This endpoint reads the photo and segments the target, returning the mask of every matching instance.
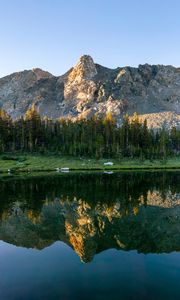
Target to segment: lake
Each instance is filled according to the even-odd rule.
[[[97,173],[79,173],[57,174],[34,177],[8,176],[0,178],[0,299],[4,300],[19,299],[109,299],[159,299],[180,299],[180,172],[125,172],[109,174]]]

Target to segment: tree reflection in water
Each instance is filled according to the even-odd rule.
[[[91,261],[96,254],[106,249],[113,248],[127,250],[135,249],[139,252],[146,253],[159,253],[176,251],[180,250],[180,185],[180,174],[176,172],[148,172],[130,173],[116,173],[111,175],[96,173],[67,174],[34,178],[1,178],[0,183],[0,239],[14,245],[32,248],[42,249],[59,240],[64,242],[74,249],[82,261],[87,262]]]

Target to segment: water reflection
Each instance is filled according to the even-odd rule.
[[[127,250],[135,249],[139,252],[146,253],[167,253],[180,250],[180,185],[180,174],[176,172],[158,173],[122,173],[109,175],[105,174],[66,174],[47,177],[22,179],[24,178],[1,178],[0,183],[0,240],[22,247],[42,249],[52,244],[56,241],[62,241],[74,249],[82,261],[87,262],[91,261],[96,254],[111,248]]]

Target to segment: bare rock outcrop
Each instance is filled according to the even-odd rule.
[[[95,115],[105,115],[109,110],[114,116],[119,124],[122,122],[123,116],[126,112],[131,115],[135,112],[139,113],[142,119],[147,118],[149,127],[155,128],[165,126],[169,128],[173,126],[180,127],[180,68],[176,68],[172,66],[154,65],[141,65],[137,68],[127,67],[111,69],[96,64],[90,56],[85,55],[80,58],[77,64],[62,76],[56,77],[47,72],[37,69],[15,73],[0,79],[0,104],[14,119],[24,114],[27,109],[34,103],[42,116],[48,116],[52,118],[66,117],[77,118],[89,118]]]

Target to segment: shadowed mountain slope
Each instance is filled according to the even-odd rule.
[[[34,103],[42,116],[48,116],[52,118],[66,117],[77,118],[89,118],[95,115],[104,115],[110,111],[117,120],[120,124],[124,114],[127,113],[131,115],[135,112],[137,112],[148,120],[148,125],[154,127],[160,127],[164,125],[169,128],[174,125],[180,127],[180,68],[176,68],[172,66],[154,65],[141,65],[137,68],[127,67],[120,67],[115,69],[111,69],[95,64],[92,58],[87,55],[83,55],[80,59],[75,67],[71,68],[66,74],[56,77],[47,72],[37,69],[15,73],[0,79],[0,104],[14,119],[24,114],[28,108]]]

